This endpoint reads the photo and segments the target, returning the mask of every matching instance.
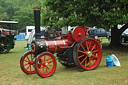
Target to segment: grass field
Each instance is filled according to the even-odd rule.
[[[47,78],[41,78],[36,74],[28,75],[24,74],[20,68],[20,60],[21,56],[27,51],[23,48],[25,47],[27,42],[25,41],[16,41],[16,43],[15,48],[11,50],[8,54],[0,54],[0,85],[128,85],[128,47],[122,48],[110,48],[106,46],[110,43],[106,40],[108,39],[103,39],[102,58],[101,62],[97,69],[89,71],[79,72],[77,67],[71,68],[66,68],[62,66],[58,61],[57,64],[57,68],[55,72],[51,77]],[[111,55],[112,53],[116,55],[118,58],[121,64],[121,67],[115,67],[117,66],[111,67],[106,67],[106,57],[107,59],[108,55]]]

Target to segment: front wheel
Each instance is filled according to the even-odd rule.
[[[75,45],[73,52],[73,55],[74,61],[77,66],[78,67],[85,70],[91,70],[96,68],[99,64],[101,60],[102,56],[101,52],[101,48],[99,44],[96,40],[90,38],[86,39],[88,38],[85,38],[81,40]]]
[[[35,70],[37,74],[41,77],[46,78],[44,77],[49,77],[55,72],[56,68],[56,61],[54,56],[52,56],[54,55],[48,52],[43,52],[45,53],[40,53],[42,54],[38,55],[35,61]]]
[[[34,62],[36,57],[36,55],[32,55],[34,54],[30,51],[26,52],[21,58],[20,62],[20,66],[23,72],[27,74],[34,74],[35,72],[34,66]]]

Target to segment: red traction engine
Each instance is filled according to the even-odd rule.
[[[50,76],[55,72],[57,64],[56,62],[57,58],[58,60],[63,66],[68,67],[73,67],[77,66],[79,69],[86,70],[92,70],[96,68],[99,64],[101,60],[102,55],[101,54],[101,48],[99,43],[100,41],[95,40],[91,38],[86,38],[87,28],[88,27],[83,27],[79,26],[70,31],[66,34],[62,34],[61,38],[59,39],[57,39],[55,34],[54,31],[49,28],[45,33],[45,38],[43,39],[40,38],[40,15],[40,9],[36,8],[34,8],[35,20],[35,33],[36,31],[35,38],[36,38],[31,44],[31,51],[26,52],[21,58],[20,63],[21,68],[24,73],[28,74],[32,74],[36,72],[39,76],[44,78]],[[54,56],[56,55],[57,57]]]

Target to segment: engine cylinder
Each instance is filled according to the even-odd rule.
[[[50,40],[52,41],[44,40],[36,40],[32,42],[31,46],[31,50],[35,56],[36,55],[37,55],[43,52],[47,52],[45,51],[55,53],[62,52],[68,48],[68,39],[58,39],[56,40]]]

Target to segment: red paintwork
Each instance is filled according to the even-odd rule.
[[[14,31],[10,30],[2,29],[2,35],[4,36],[9,35],[10,32],[13,36],[14,35],[17,33]]]
[[[62,34],[62,39],[67,39],[68,37],[68,35],[66,34]]]
[[[68,42],[70,45],[74,43],[74,40],[72,36],[72,33],[68,33]]]
[[[35,69],[38,75],[44,78],[47,77],[51,76],[55,71],[56,69],[56,62],[55,58],[51,53],[47,52],[43,53],[39,55],[37,60],[34,62],[36,63],[35,66],[36,64]],[[41,60],[41,64],[40,62]]]
[[[99,43],[103,42],[101,41],[103,40],[99,38],[97,39],[96,39]]]
[[[85,40],[80,44],[78,49],[77,54],[78,57],[77,58],[80,65],[80,66],[86,70],[91,70],[97,67],[101,60],[102,55],[100,46],[98,42],[97,42],[93,39],[87,39]],[[92,54],[92,55],[90,58],[87,54],[87,52],[91,52]],[[81,50],[80,48],[81,46],[86,47],[87,47],[85,50],[85,48]],[[83,52],[84,52],[83,55],[85,56],[79,55],[78,54],[82,52]],[[84,57],[83,58],[83,59],[80,58]]]
[[[65,50],[71,45],[75,42],[77,42],[82,39],[86,37],[86,31],[88,31],[88,27],[83,27],[79,26],[73,30],[71,34],[71,32],[67,34],[63,34],[62,37],[62,39],[50,40],[51,41],[47,40],[45,41],[47,45],[47,51],[50,52],[54,53],[63,52]]]
[[[46,41],[47,45],[47,51],[50,52],[56,53],[57,52],[61,52],[67,49],[68,47],[68,39],[56,39],[58,40]],[[56,44],[56,45],[55,46],[55,44]]]
[[[86,32],[84,27],[79,26],[73,30],[72,35],[72,36],[75,41],[76,42],[77,42],[82,39],[86,37]]]
[[[22,60],[21,60],[21,67],[22,69],[26,74],[32,74],[35,73],[35,71],[33,65],[34,65],[34,59],[35,59],[36,55],[33,55],[31,51],[27,52],[22,56]],[[34,56],[34,57],[33,57]]]
[[[34,48],[30,50],[33,52],[35,52],[35,44],[33,43],[30,45]]]

